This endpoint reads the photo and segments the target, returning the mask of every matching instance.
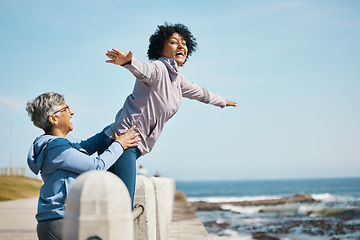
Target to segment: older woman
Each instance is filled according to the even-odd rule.
[[[123,107],[116,116],[115,124],[105,132],[109,137],[113,135],[113,132],[124,133],[130,126],[135,124],[137,127],[135,131],[140,133],[141,140],[138,147],[127,149],[110,170],[116,174],[122,179],[129,189],[130,195],[133,199],[135,186],[136,162],[137,158],[150,152],[154,146],[162,131],[165,123],[176,113],[180,106],[183,97],[194,99],[207,104],[211,104],[222,108],[226,106],[237,106],[236,102],[226,100],[198,85],[187,80],[184,76],[179,73],[179,67],[185,63],[188,57],[195,51],[197,44],[193,36],[186,26],[179,24],[166,24],[158,27],[156,31],[150,38],[150,43],[148,51],[148,57],[151,61],[147,63],[143,63],[132,56],[132,52],[125,53],[116,49],[108,50],[106,54],[110,59],[105,62],[123,66],[130,71],[136,78],[135,85],[132,94],[128,96]]]
[[[114,140],[111,140],[107,149],[97,157],[89,156],[97,151],[101,142],[110,140],[103,132],[99,133],[88,139],[80,142],[67,133],[73,130],[73,125],[70,120],[74,114],[66,103],[63,96],[57,93],[44,93],[32,101],[28,101],[26,110],[31,117],[34,125],[44,130],[44,134],[36,138],[31,147],[28,156],[28,164],[31,170],[37,175],[40,171],[43,182],[38,203],[38,211],[35,218],[38,220],[37,231],[39,239],[62,239],[62,228],[65,209],[65,200],[70,187],[75,178],[82,173],[95,169],[102,169],[106,170],[118,159],[125,149],[132,147],[136,147],[139,140],[135,138],[138,134],[130,134],[135,127],[130,127],[128,131],[122,135],[114,134]]]

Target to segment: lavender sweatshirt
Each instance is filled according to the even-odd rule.
[[[143,63],[133,57],[131,63],[124,66],[127,69],[136,77],[135,85],[132,93],[127,98],[122,109],[117,114],[115,118],[115,123],[106,132],[107,136],[112,137],[115,130],[119,134],[125,133],[132,125],[136,125],[136,132],[140,133],[140,140],[138,147],[143,156],[151,151],[160,135],[166,122],[176,113],[180,106],[183,97],[197,100],[201,102],[218,106],[222,108],[226,106],[226,100],[202,87],[187,80],[184,76],[179,73],[177,63],[172,59],[162,57],[157,60],[154,60],[147,63]]]

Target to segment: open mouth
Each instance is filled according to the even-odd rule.
[[[174,54],[177,56],[184,57],[185,56],[185,52],[181,51],[179,51]]]

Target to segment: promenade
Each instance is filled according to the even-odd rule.
[[[36,223],[35,217],[37,206],[37,198],[33,198],[29,199],[22,199],[10,201],[0,202],[0,240],[7,240],[11,239],[22,240],[37,240],[36,229]]]
[[[35,217],[37,205],[37,198],[33,198],[29,199],[23,199],[11,201],[0,202],[0,240],[7,240],[11,239],[22,240],[37,240],[36,230],[36,222]],[[170,233],[169,240],[208,240],[207,233],[204,226],[197,217],[187,201],[185,196],[181,192],[176,192],[174,200],[173,219],[170,228]]]
[[[207,231],[202,223],[190,206],[186,199],[185,195],[181,192],[176,192],[175,194],[173,210],[172,221],[170,228],[170,233],[169,240],[209,240]]]

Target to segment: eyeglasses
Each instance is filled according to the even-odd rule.
[[[71,111],[68,105],[67,106],[62,108],[59,110],[54,112],[53,115],[59,112],[64,112],[65,111],[69,113],[70,115]]]

